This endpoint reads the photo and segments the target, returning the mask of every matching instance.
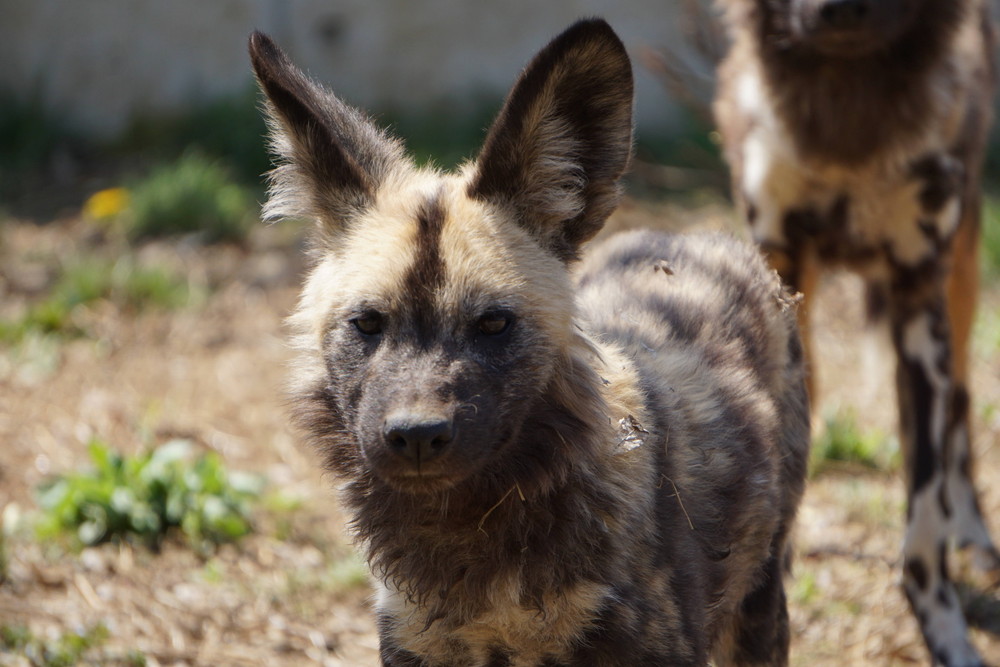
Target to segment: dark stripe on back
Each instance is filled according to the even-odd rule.
[[[503,647],[498,646],[490,648],[487,667],[510,667],[511,663],[511,654],[509,650]]]
[[[414,262],[404,279],[404,293],[418,334],[422,337],[432,335],[435,327],[436,317],[434,311],[434,295],[443,284],[445,275],[443,259],[441,255],[440,245],[445,215],[439,193],[425,202],[419,208],[416,215],[417,231],[415,242]]]

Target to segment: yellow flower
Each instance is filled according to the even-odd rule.
[[[85,203],[83,210],[85,217],[95,220],[105,220],[116,217],[128,206],[129,196],[128,189],[121,187],[115,187],[98,191],[89,197]]]

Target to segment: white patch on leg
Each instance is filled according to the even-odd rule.
[[[937,230],[940,238],[950,238],[957,230],[961,216],[961,202],[958,196],[951,198],[947,203],[943,209],[937,216],[935,221]]]
[[[947,398],[951,383],[949,375],[941,369],[940,361],[945,355],[947,342],[936,338],[932,331],[930,313],[922,313],[911,320],[905,327],[903,333],[903,349],[907,358],[919,362],[931,387],[932,396],[930,422],[930,437],[937,456],[942,458],[947,416]]]
[[[945,528],[947,520],[943,515],[938,499],[941,481],[940,476],[925,487],[911,499],[911,519],[907,529],[904,544],[904,568],[903,583],[936,664],[951,667],[978,666],[982,663],[976,650],[967,638],[968,629],[957,594],[950,580],[941,576],[946,570],[946,564],[941,562],[945,552],[941,545],[946,543]],[[925,576],[924,587],[920,586],[909,570],[912,562],[918,562],[923,568]]]
[[[931,385],[933,397],[931,409],[931,439],[933,447],[942,449],[936,452],[944,469],[934,473],[943,475],[945,486],[945,495],[951,511],[951,516],[946,526],[941,526],[941,536],[953,536],[961,546],[971,545],[985,552],[977,555],[977,567],[988,570],[996,566],[994,545],[980,514],[976,510],[976,494],[972,481],[961,471],[961,462],[970,456],[970,441],[966,425],[961,425],[950,433],[947,432],[948,403],[946,399],[951,383],[950,377],[941,370],[936,360],[941,359],[945,342],[935,339],[931,331],[929,315],[923,314],[908,324],[904,332],[904,349],[907,356],[920,362]],[[950,437],[948,456],[944,456],[943,440]]]
[[[967,427],[962,423],[950,433],[950,450],[946,462],[946,496],[952,512],[949,531],[961,547],[969,546],[975,547],[974,564],[979,570],[988,571],[998,566],[995,546],[981,515],[977,510],[976,492],[971,478],[962,471],[962,462],[967,461],[970,455],[970,442]]]
[[[903,352],[908,359],[919,364],[929,383],[931,394],[930,415],[917,415],[918,419],[929,418],[930,442],[938,465],[932,472],[931,478],[910,500],[910,518],[904,543],[904,585],[936,664],[952,667],[980,666],[982,662],[967,636],[967,626],[957,594],[947,574],[946,554],[956,514],[952,513],[952,520],[945,516],[941,501],[942,486],[945,482],[944,440],[947,435],[948,397],[952,379],[942,368],[946,359],[946,341],[939,340],[933,335],[931,313],[922,313],[910,321],[903,329]],[[922,588],[911,570],[916,562],[922,569],[925,580]]]

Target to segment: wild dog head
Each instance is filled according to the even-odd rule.
[[[724,0],[725,4],[745,6],[755,12],[761,37],[777,47],[794,52],[798,56],[853,59],[879,54],[912,42],[914,47],[930,48],[928,41],[948,32],[957,24],[968,3],[963,0]]]
[[[449,489],[497,468],[514,448],[529,410],[541,399],[572,334],[573,302],[566,265],[576,257],[581,244],[598,231],[620,198],[618,180],[627,165],[631,147],[632,76],[629,60],[620,41],[603,21],[589,19],[573,26],[538,53],[513,87],[476,160],[451,175],[416,166],[404,156],[401,143],[299,71],[267,36],[255,32],[249,43],[254,72],[265,95],[273,149],[281,163],[272,173],[265,218],[301,217],[314,221],[313,266],[292,321],[303,354],[299,371],[306,424],[334,472],[416,495]]]

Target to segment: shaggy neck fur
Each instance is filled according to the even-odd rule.
[[[808,158],[852,166],[860,164],[877,155],[883,155],[920,137],[942,110],[933,83],[944,54],[952,46],[965,13],[973,11],[968,2],[947,0],[943,2],[925,1],[904,34],[881,51],[857,58],[838,58],[825,56],[795,43],[773,9],[758,9],[749,24],[756,33],[751,41],[761,56],[766,84],[774,98],[778,113],[789,129],[799,151]]]
[[[610,526],[625,525],[612,490],[605,457],[612,430],[594,416],[608,413],[597,374],[587,363],[583,340],[577,353],[561,360],[547,389],[535,401],[516,437],[489,467],[453,489],[430,497],[397,492],[367,472],[358,452],[336,420],[336,412],[326,390],[317,391],[298,418],[327,457],[328,468],[349,481],[343,496],[353,515],[352,527],[359,542],[365,546],[373,573],[389,587],[403,592],[412,602],[426,608],[428,625],[439,620],[447,626],[467,623],[496,599],[498,584],[519,581],[520,599],[503,601],[543,611],[543,593],[564,590],[580,580],[599,580],[615,558]]]

